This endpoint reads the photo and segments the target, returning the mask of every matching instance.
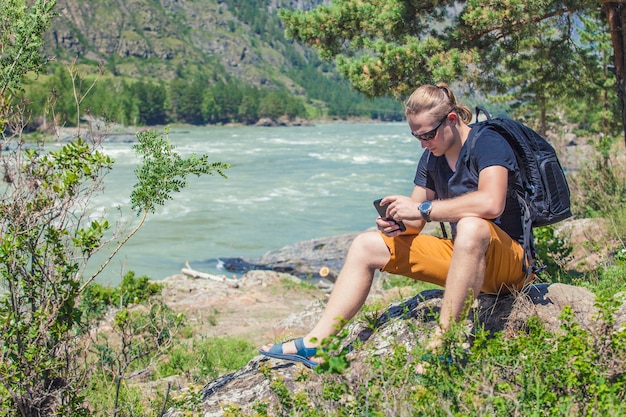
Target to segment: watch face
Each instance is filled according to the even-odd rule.
[[[423,202],[419,205],[419,210],[422,217],[426,222],[430,222],[430,214],[432,206],[432,202],[428,200]]]

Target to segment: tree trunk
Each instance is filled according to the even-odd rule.
[[[543,137],[546,137],[547,131],[547,117],[546,100],[545,95],[542,95],[542,96],[540,100],[540,133]]]
[[[626,144],[626,86],[624,77],[626,64],[626,41],[624,29],[626,22],[626,0],[619,0],[617,1],[603,1],[608,22],[614,51],[614,65],[615,69],[617,93],[622,117],[622,121],[624,129],[624,139]]]

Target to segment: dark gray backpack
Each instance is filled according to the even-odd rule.
[[[572,216],[570,205],[570,192],[565,175],[553,147],[539,134],[521,122],[504,117],[492,118],[484,108],[476,107],[476,120],[482,111],[488,119],[471,125],[474,131],[473,140],[470,144],[470,154],[479,134],[487,129],[494,130],[504,137],[510,145],[516,156],[522,182],[522,189],[515,189],[515,194],[523,209],[524,237],[524,248],[528,274],[535,269],[533,258],[534,254],[534,247],[532,235],[532,227],[550,225]]]

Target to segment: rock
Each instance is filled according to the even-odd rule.
[[[301,278],[317,280],[322,279],[333,283],[342,268],[351,243],[360,232],[351,233],[299,242],[274,251],[270,251],[258,258],[245,259],[241,258],[219,259],[223,262],[225,270],[241,272],[253,270],[270,270],[287,273]],[[422,233],[434,234],[439,229],[439,223],[429,223]]]
[[[260,257],[249,259],[237,258],[221,259],[226,270],[239,272],[255,270],[270,270],[288,273],[300,278],[313,279],[324,279],[333,282],[343,265],[349,246],[358,233],[352,233],[332,237],[315,239],[298,243],[267,253]]]
[[[224,268],[228,271],[243,273],[254,270],[269,270],[286,273],[305,279],[324,280],[333,283],[342,267],[351,242],[360,232],[356,232],[335,236],[315,239],[296,243],[276,250],[270,251],[260,257],[254,258],[220,258]],[[556,228],[557,234],[571,244],[573,251],[570,259],[565,260],[567,270],[592,270],[608,256],[610,248],[619,246],[619,242],[611,242],[600,246],[598,239],[606,239],[607,233],[597,233],[598,229],[607,230],[610,225],[607,221],[600,219],[569,219],[558,224]],[[439,223],[431,222],[426,227],[422,233],[433,234],[439,234]],[[580,244],[585,241],[592,244]]]
[[[538,316],[549,331],[559,331],[561,322],[559,318],[564,306],[569,305],[573,311],[573,320],[585,328],[593,329],[597,322],[594,294],[586,289],[562,284],[541,284],[530,286],[527,293],[501,296],[480,295],[473,307],[475,314],[470,313],[469,317],[476,317],[478,321],[469,325],[481,325],[491,332],[501,332],[510,335],[523,328],[531,316]],[[374,323],[365,324],[354,321],[348,327],[349,335],[346,340],[346,348],[350,348],[355,341],[359,340],[359,348],[351,351],[348,355],[351,365],[341,379],[357,386],[361,374],[368,370],[367,359],[374,355],[390,355],[394,340],[412,349],[419,343],[424,343],[428,334],[425,330],[435,325],[434,315],[440,308],[443,290],[429,290],[389,306]],[[319,392],[321,379],[327,377],[307,370],[299,364],[270,360],[260,355],[251,360],[245,367],[231,374],[222,376],[208,383],[202,390],[202,399],[197,411],[204,416],[222,416],[225,405],[234,405],[246,412],[251,412],[254,402],[262,399],[271,406],[277,405],[279,400],[275,392],[271,390],[267,367],[273,379],[280,379],[291,392]],[[622,308],[616,313],[614,326],[622,329],[626,324],[626,296],[621,293]],[[301,326],[301,322],[294,315],[281,323],[284,333],[291,326]],[[184,415],[172,409],[166,415],[171,417]],[[316,320],[322,311],[321,306],[313,310]],[[423,329],[416,336],[415,327]],[[263,373],[259,369],[261,365],[266,369]],[[302,378],[303,371],[307,373],[306,378]],[[304,314],[311,314],[311,310],[307,310]]]
[[[254,126],[259,127],[267,127],[290,126],[313,126],[312,122],[306,119],[299,117],[293,118],[293,119],[286,116],[281,116],[278,120],[272,119],[274,118],[264,117],[260,118],[255,124]]]
[[[301,312],[314,309],[328,297],[325,293],[311,286],[300,285],[302,280],[291,275],[272,271],[250,271],[241,278],[236,288],[227,283],[207,279],[191,278],[182,274],[174,275],[158,282],[163,285],[162,296],[164,302],[177,313],[182,313],[196,335],[207,338],[228,336],[245,340],[255,346],[259,346],[284,335],[281,329],[289,327],[294,334],[299,334],[314,326],[316,317],[307,318],[303,314],[300,319],[285,320],[295,311]]]
[[[255,126],[260,127],[272,127],[277,126],[277,123],[273,119],[265,117],[261,117],[256,123]]]

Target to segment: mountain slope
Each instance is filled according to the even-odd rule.
[[[77,57],[81,62],[102,63],[114,74],[136,78],[143,77],[167,80],[200,72],[218,79],[233,77],[251,85],[264,86],[283,85],[296,92],[299,87],[286,74],[296,65],[306,65],[308,58],[315,55],[301,47],[285,40],[280,22],[275,13],[278,8],[292,5],[287,2],[246,1],[186,0],[101,0],[97,1],[75,0],[59,0],[57,6],[59,14],[48,34],[46,46],[48,53],[56,56],[63,62]],[[309,8],[320,2],[291,2],[298,7]]]

